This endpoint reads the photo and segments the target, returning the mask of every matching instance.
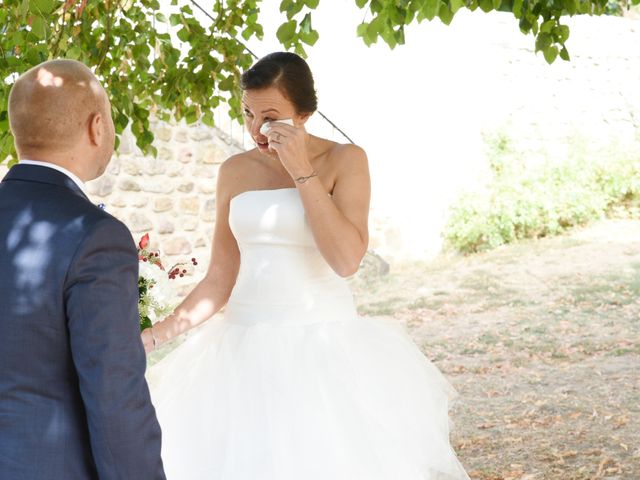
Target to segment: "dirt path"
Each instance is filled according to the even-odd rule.
[[[640,479],[640,221],[605,221],[561,237],[509,246],[488,253],[465,257],[444,257],[430,263],[394,266],[389,275],[377,278],[365,274],[353,281],[361,314],[389,315],[406,324],[422,351],[440,367],[461,395],[452,410],[454,446],[473,479],[514,480]]]

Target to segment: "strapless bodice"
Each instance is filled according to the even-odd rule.
[[[323,258],[316,245],[311,229],[306,220],[304,208],[296,187],[272,190],[250,190],[235,196],[231,201],[229,219],[230,226],[240,249],[241,261],[239,273],[225,315],[232,321],[255,323],[262,322],[305,324],[326,321],[342,320],[355,314],[352,295],[346,281],[335,273]]]

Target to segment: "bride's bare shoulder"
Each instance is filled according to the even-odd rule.
[[[220,166],[218,173],[217,188],[218,192],[221,196],[230,198],[243,189],[244,185],[260,165],[258,157],[254,151],[247,151],[233,155],[226,159]]]
[[[333,143],[328,153],[328,158],[336,174],[340,174],[342,172],[349,172],[360,171],[364,172],[368,171],[368,161],[366,153],[360,146],[353,144],[343,144],[332,142]]]

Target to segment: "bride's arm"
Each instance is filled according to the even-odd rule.
[[[368,219],[370,196],[370,182],[367,158],[364,150],[354,145],[342,145],[335,151],[333,160],[337,166],[336,177],[331,198],[327,194],[325,187],[317,176],[313,177],[301,184],[296,182],[310,227],[319,250],[327,262],[337,274],[344,277],[352,275],[357,271],[368,246]],[[304,176],[311,175],[308,167],[306,172],[301,169],[299,175]],[[298,173],[294,173],[293,178],[297,178]]]
[[[304,206],[307,219],[320,252],[331,267],[337,274],[344,277],[352,275],[357,271],[368,246],[368,219],[370,196],[370,183],[367,157],[363,149],[353,144],[335,146],[330,155],[330,162],[334,165],[335,179],[331,198],[327,194],[325,187],[311,165],[308,148],[309,136],[304,128],[274,122],[267,132],[270,148],[277,152],[279,160],[295,182]]]
[[[158,346],[202,323],[219,311],[227,303],[236,279],[240,263],[240,256],[238,246],[229,226],[229,208],[233,179],[227,177],[226,171],[229,167],[227,161],[220,167],[216,191],[216,219],[213,238],[211,257],[208,270],[205,276],[170,315],[142,333],[143,342],[147,351],[153,350],[153,338]]]

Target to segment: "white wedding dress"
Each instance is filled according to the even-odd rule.
[[[423,355],[401,328],[385,320],[358,317],[347,281],[335,274],[317,250],[296,188],[244,192],[231,200],[230,225],[241,250],[241,268],[223,318],[210,320],[147,373],[163,436],[162,453],[168,480],[450,480],[469,479],[449,443],[448,402],[455,392],[440,373]]]

